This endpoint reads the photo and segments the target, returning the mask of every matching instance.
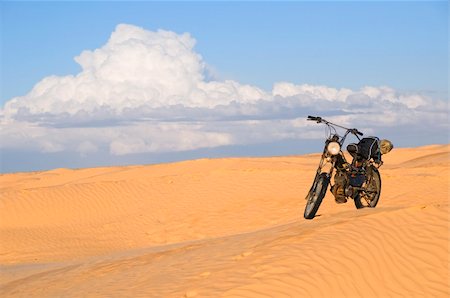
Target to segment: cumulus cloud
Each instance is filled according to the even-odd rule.
[[[161,30],[154,32],[131,25],[121,24],[116,27],[106,44],[97,49],[84,51],[74,59],[81,67],[81,72],[75,75],[46,77],[36,84],[28,94],[11,99],[0,111],[2,148],[27,148],[42,152],[76,151],[83,156],[98,152],[107,152],[112,155],[123,155],[150,152],[173,152],[228,145],[240,145],[273,142],[285,139],[304,139],[324,136],[311,124],[303,120],[307,114],[318,114],[352,127],[365,128],[370,132],[387,131],[400,125],[420,126],[427,125],[429,130],[437,129],[448,130],[448,104],[444,101],[433,100],[421,94],[399,92],[389,87],[364,87],[359,90],[339,89],[324,86],[279,82],[275,83],[271,91],[229,80],[221,81],[210,75],[211,69],[194,49],[196,40],[187,33],[182,34]]]
[[[241,102],[250,102],[266,97],[265,93],[258,88],[237,83],[233,81],[218,82],[216,81],[206,82],[204,77],[205,65],[200,55],[193,50],[196,41],[187,33],[179,35],[173,32],[160,30],[154,33],[135,26],[122,24],[118,26],[104,46],[93,51],[84,51],[74,59],[83,70],[75,76],[66,76],[62,77],[52,76],[45,78],[36,85],[29,94],[13,99],[6,104],[4,110],[5,116],[12,116],[22,110],[31,114],[56,114],[67,113],[71,115],[81,111],[90,112],[106,108],[118,114],[122,113],[124,109],[143,106],[153,108],[175,105],[182,105],[186,107],[212,107],[222,104],[228,104],[234,100]]]

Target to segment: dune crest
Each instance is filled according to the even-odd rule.
[[[382,177],[382,194],[378,208],[356,210],[352,202],[337,206],[329,192],[325,198],[316,218],[310,222],[303,219],[304,197],[310,186],[318,160],[317,155],[287,157],[208,159],[156,165],[81,169],[57,169],[50,171],[0,175],[0,297],[80,297],[84,296],[167,297],[230,297],[379,296],[446,297],[450,296],[449,273],[449,185],[450,145],[434,145],[417,148],[396,148],[384,158],[385,164],[380,170]]]

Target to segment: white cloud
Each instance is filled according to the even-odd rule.
[[[122,24],[118,26],[104,46],[93,51],[84,51],[74,60],[81,65],[82,71],[75,76],[66,76],[62,77],[52,76],[45,78],[37,84],[29,94],[15,98],[5,104],[4,111],[6,116],[13,116],[23,107],[33,114],[51,113],[56,114],[67,112],[72,115],[80,111],[92,112],[96,109],[108,108],[116,113],[121,113],[123,109],[144,106],[154,108],[180,104],[187,107],[212,107],[222,104],[229,104],[232,100],[245,101],[253,101],[268,96],[258,88],[240,84],[234,81],[216,82],[208,82],[204,80],[205,65],[200,55],[193,50],[196,41],[187,33],[179,35],[173,32],[160,30],[154,33],[135,26]]]
[[[310,97],[313,99],[323,99],[333,101],[345,101],[346,98],[354,92],[349,89],[339,89],[332,88],[325,86],[317,86],[305,84],[301,85],[296,85],[292,83],[285,82],[275,83],[272,93],[274,96],[278,95],[282,97],[297,96],[301,96],[301,95]]]
[[[436,129],[448,129],[448,106],[445,102],[432,100],[420,94],[402,93],[388,87],[364,87],[358,90],[282,82],[275,83],[272,90],[267,92],[255,86],[241,84],[232,80],[220,81],[207,77],[209,69],[198,53],[194,51],[195,41],[188,33],[181,34],[160,30],[153,32],[135,26],[122,24],[115,29],[106,45],[92,51],[84,51],[74,59],[82,68],[79,74],[67,76],[49,76],[38,82],[28,94],[11,99],[0,112],[2,148],[24,148],[44,152],[74,151],[84,156],[97,152],[108,152],[112,155],[121,155],[150,152],[173,152],[228,145],[241,145],[277,141],[285,139],[305,139],[324,136],[320,129],[303,120],[307,114],[316,114],[329,117],[344,125],[381,131],[387,131],[399,125],[409,125],[413,128],[425,125],[430,132]]]
[[[184,151],[202,148],[207,148],[232,144],[232,138],[228,133],[210,132],[206,131],[198,124],[168,123],[162,123],[150,125],[146,123],[138,123],[131,126],[123,127],[119,128],[116,136],[109,146],[109,150],[112,155],[122,155],[149,152],[161,152]]]
[[[98,147],[90,141],[85,141],[87,140],[83,141],[77,146],[77,150],[76,151],[80,153],[83,156],[85,156],[91,153],[94,153],[98,151]]]
[[[60,144],[57,142],[52,142],[45,140],[41,140],[38,145],[42,152],[48,153],[59,152],[64,150],[64,147]]]

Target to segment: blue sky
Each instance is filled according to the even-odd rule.
[[[378,127],[376,122],[369,121],[362,126],[369,132],[393,138],[401,147],[448,142],[448,1],[350,2],[117,2],[26,2],[4,1],[0,3],[1,17],[1,60],[0,101],[4,115],[2,158],[2,171],[32,170],[56,167],[71,167],[168,161],[200,157],[291,154],[320,151],[320,138],[292,131],[292,127],[305,128],[299,119],[312,112],[338,117],[345,124],[361,127],[357,114],[366,114],[366,119],[382,114],[393,121]],[[182,42],[182,33],[190,33],[189,42],[195,39],[195,46],[184,51],[190,65],[166,64],[152,68],[152,61],[140,75],[160,80],[133,89],[137,81],[121,87],[129,94],[144,94],[124,103],[112,85],[108,85],[112,78],[104,78],[93,84],[106,88],[107,99],[80,88],[87,85],[75,79],[79,74],[86,74],[96,51],[112,61],[116,58],[107,48],[116,49],[111,39],[113,32],[128,40],[135,35],[146,46],[151,38],[170,43]],[[153,97],[145,92],[155,87],[159,95],[171,91],[154,86],[172,86],[171,78],[164,79],[165,69],[179,69],[171,73],[177,75],[187,70],[196,75],[192,68],[201,68],[204,78],[188,87],[205,93],[208,98],[200,100],[182,90],[174,95],[182,100],[173,105],[173,97]],[[196,139],[199,145],[178,142],[180,135],[162,137],[159,133],[170,129],[163,125],[169,121],[184,129],[184,138]],[[119,75],[124,69],[135,74],[142,69],[128,69],[127,61],[122,61],[123,65],[111,64],[107,70]],[[118,136],[106,130],[100,134],[111,134],[111,138],[97,142],[100,128],[125,129]],[[131,121],[139,133],[118,144],[114,138],[128,136]],[[130,42],[120,55],[125,57],[136,50]],[[168,38],[163,34],[147,35],[160,29],[175,33]],[[217,90],[239,90],[218,98]],[[262,138],[269,127],[274,129],[272,138]],[[40,86],[41,96],[29,92],[36,86]],[[61,141],[50,136],[59,134],[68,138]],[[441,124],[422,126],[439,118]],[[63,93],[68,87],[77,89],[70,94]],[[17,103],[4,104],[17,96]],[[143,120],[151,118],[155,125]],[[87,139],[80,137],[82,130]],[[156,49],[148,47],[149,53]]]
[[[180,33],[189,32],[197,41],[196,49],[222,78],[228,78],[270,89],[275,81],[288,81],[300,83],[319,84],[335,87],[358,88],[365,85],[387,85],[400,90],[434,92],[442,96],[447,89],[448,31],[448,5],[446,1],[432,2],[252,2],[24,2],[2,2],[2,45],[1,102],[26,93],[42,78],[49,75],[76,74],[80,68],[72,59],[86,49],[94,49],[105,43],[114,27],[121,22],[144,27],[150,30],[165,29]]]

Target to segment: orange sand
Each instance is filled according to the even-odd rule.
[[[407,149],[395,149],[384,158],[386,164],[380,169],[382,177],[382,194],[377,208],[356,210],[352,201],[342,205],[336,205],[329,191],[316,218],[310,221],[303,220],[304,198],[312,181],[319,158],[317,154],[294,157],[207,159],[159,165],[99,168],[73,170],[63,169],[41,172],[6,174],[0,176],[0,297],[312,297],[372,296],[445,297],[450,296],[449,271],[449,144]]]

